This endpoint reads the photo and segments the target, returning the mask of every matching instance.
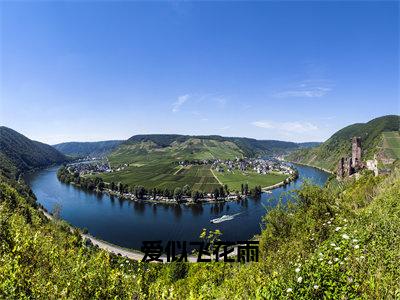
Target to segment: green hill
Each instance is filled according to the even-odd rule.
[[[108,140],[110,141],[88,142],[67,142],[54,145],[52,146],[65,155],[76,157],[84,157],[88,156],[95,157],[106,155],[116,148],[119,144],[124,142],[119,140]]]
[[[249,157],[257,155],[269,155],[286,153],[297,149],[304,148],[314,147],[320,144],[316,142],[301,143],[273,140],[259,140],[251,138],[239,137],[224,137],[216,135],[205,135],[195,136],[171,134],[151,134],[149,135],[137,135],[133,136],[126,141],[126,144],[129,144],[141,142],[151,142],[160,147],[166,147],[175,142],[182,143],[191,139],[210,140],[221,142],[230,142],[236,144],[236,146],[240,148],[244,155]]]
[[[1,126],[0,129],[0,166],[3,173],[10,177],[17,175],[19,172],[23,172],[33,168],[43,167],[49,165],[66,161],[67,159],[64,155],[49,145],[39,142],[31,140],[23,135],[7,127]]]
[[[362,141],[362,155],[363,159],[371,159],[378,150],[378,148],[382,140],[382,133],[388,131],[398,131],[400,124],[400,116],[394,115],[389,115],[374,119],[366,123],[357,123],[346,127],[340,130],[333,135],[325,142],[316,148],[306,149],[295,151],[287,156],[287,159],[296,162],[303,163],[323,168],[334,171],[340,158],[342,157],[351,155],[351,138],[355,136],[361,137]]]

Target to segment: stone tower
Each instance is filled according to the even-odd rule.
[[[361,167],[361,138],[359,137],[353,137],[352,140],[352,157],[351,159],[352,167],[357,170],[358,169]]]

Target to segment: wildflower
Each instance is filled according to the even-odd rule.
[[[341,228],[342,227],[337,227],[336,226],[335,231],[339,231]]]
[[[297,273],[301,272],[300,271],[300,268],[296,268],[295,271]]]
[[[353,243],[357,243],[359,241],[357,239],[353,239],[352,241]]]
[[[288,293],[292,292],[292,288],[288,288],[287,290],[287,294]]]
[[[330,225],[331,223],[331,221],[329,221],[326,223]]]
[[[334,250],[338,251],[339,249],[340,251],[340,247],[335,247]]]
[[[340,265],[343,265],[345,263],[341,262],[340,261]]]
[[[329,260],[328,263],[330,266],[332,263],[332,261]]]
[[[327,224],[325,223],[321,224],[324,226]]]
[[[322,261],[323,260],[322,256],[320,259],[319,257],[319,261]]]
[[[318,285],[314,285],[314,289],[316,290],[320,287]]]
[[[347,221],[346,217],[345,219],[343,219],[344,222],[348,222]]]
[[[330,217],[330,221],[333,221],[334,220],[333,216],[331,219]]]
[[[320,251],[319,256],[323,256],[323,255]]]
[[[342,238],[348,240],[349,238],[350,237],[346,234],[342,234]]]
[[[354,247],[355,249],[359,249],[359,245],[355,245]]]
[[[365,257],[364,256],[360,256],[360,259],[364,259]]]
[[[297,278],[297,282],[300,283],[302,282],[303,278],[301,276]]]
[[[344,260],[347,261],[348,259],[348,257],[345,257]]]
[[[335,263],[336,262],[339,260],[336,256],[334,259]]]
[[[334,243],[329,244],[333,247],[336,247],[336,244]]]

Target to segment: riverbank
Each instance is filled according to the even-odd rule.
[[[330,174],[334,175],[335,173],[332,171],[328,170],[324,168],[309,164],[297,162],[291,161],[285,161],[291,163],[305,166],[315,168],[323,171]]]
[[[115,255],[119,255],[136,261],[143,261],[144,253],[138,250],[125,248],[108,242],[97,238],[87,233],[81,232],[79,228],[76,228],[68,223],[71,231],[78,229],[80,235],[85,242],[87,246],[94,246]],[[54,222],[55,218],[49,213],[40,207],[39,209],[50,221]],[[198,256],[187,254],[187,261],[192,263],[197,262]],[[236,256],[238,244],[233,246],[233,251],[226,256],[231,257]],[[159,256],[163,263],[167,263],[167,257],[164,253],[163,255]],[[256,235],[248,241],[257,241],[259,237]],[[207,259],[212,259],[212,256],[202,255],[202,258]]]

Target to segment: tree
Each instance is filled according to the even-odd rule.
[[[134,191],[136,198],[141,200],[142,199],[143,199],[146,192],[144,187],[142,186],[135,186],[135,191]]]
[[[221,185],[219,188],[219,193],[220,197],[225,197],[225,192],[223,187]]]
[[[174,199],[178,200],[177,201],[181,200],[181,199],[183,195],[182,189],[178,187],[176,189],[175,187],[174,194]]]
[[[188,196],[192,195],[191,194],[191,189],[189,185],[185,185],[182,190],[183,195]]]
[[[214,193],[212,194],[214,194],[214,198],[217,200],[219,196],[219,190],[217,187],[214,189]]]
[[[241,193],[243,196],[244,192],[244,186],[242,182],[241,187]]]
[[[248,195],[249,189],[248,185],[249,184],[245,183],[244,188],[244,194],[247,195]]]
[[[104,189],[105,185],[103,181],[100,181],[99,183],[98,181],[97,188],[100,192],[101,191]]]
[[[157,191],[155,187],[153,189],[153,199],[156,199],[157,193]]]
[[[200,192],[196,190],[193,190],[191,193],[191,197],[195,203],[196,202],[197,202],[200,197]]]
[[[224,186],[225,193],[228,195],[229,195],[229,191],[228,186],[226,183]]]
[[[115,183],[112,181],[110,184],[110,188],[109,186],[110,190],[114,191],[115,189]]]

